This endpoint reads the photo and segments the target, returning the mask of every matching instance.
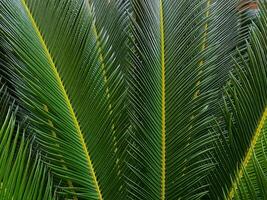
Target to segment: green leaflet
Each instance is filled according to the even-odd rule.
[[[161,113],[162,113],[161,119],[162,121],[161,125],[162,129],[162,134],[161,138],[162,142],[162,148],[161,146],[162,156],[161,160],[162,164],[161,187],[161,199],[165,199],[166,193],[165,195],[166,185],[165,181],[166,177],[166,112],[166,90],[165,69],[165,37],[164,32],[165,34],[164,25],[164,20],[163,5],[162,0],[160,0],[159,7],[160,5],[160,32],[161,40],[160,44],[161,48],[161,80],[161,88],[162,97],[161,101],[162,109]]]
[[[10,108],[6,115],[5,121],[1,124],[0,135],[0,200],[18,200],[25,199],[40,200],[45,199],[50,200],[54,199],[53,194],[52,179],[49,172],[45,166],[41,161],[40,154],[33,151],[31,143],[28,139],[25,139],[25,135],[20,128],[16,121],[15,114]]]

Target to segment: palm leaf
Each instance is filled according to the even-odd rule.
[[[157,0],[112,0],[108,1],[104,0],[6,0],[1,2],[0,29],[0,56],[1,76],[5,77],[3,81],[12,93],[12,98],[0,97],[0,111],[4,110],[16,99],[22,109],[20,112],[28,116],[29,126],[25,135],[36,138],[33,143],[22,137],[22,142],[18,144],[15,136],[9,131],[5,134],[12,139],[14,146],[25,151],[4,152],[12,157],[17,168],[10,172],[10,180],[3,175],[4,191],[4,198],[12,198],[19,194],[22,199],[41,198],[41,194],[46,193],[45,199],[52,198],[51,191],[56,190],[59,199],[200,199],[210,191],[210,199],[240,197],[251,195],[247,185],[253,185],[258,192],[263,188],[265,178],[254,180],[264,173],[262,150],[257,150],[256,146],[264,143],[258,141],[262,135],[266,117],[265,83],[267,83],[265,66],[266,44],[266,11],[261,14],[259,25],[255,27],[251,35],[251,45],[243,45],[242,41],[247,38],[247,27],[243,30],[238,24],[237,1],[183,0],[179,1]],[[216,101],[220,101],[222,85],[228,81],[228,73],[234,64],[236,65],[225,91],[223,116],[217,118],[219,126],[210,129],[214,113],[217,117],[218,107]],[[24,184],[13,185],[14,177],[31,163],[33,172],[22,174],[29,179],[29,189],[25,190],[25,196],[21,196]],[[10,111],[1,113],[1,121],[6,118],[11,118]],[[42,184],[41,190],[34,190],[33,181]],[[35,157],[31,155],[33,145],[39,154]],[[236,57],[234,48],[237,44],[241,49]],[[19,166],[15,160],[29,159]],[[259,153],[252,161],[252,152]],[[0,173],[7,170],[7,166],[0,168]],[[217,165],[215,171],[211,170],[214,166],[214,159]],[[54,180],[49,180],[51,171]],[[43,180],[48,180],[48,185],[43,184]],[[38,170],[36,177],[31,174]],[[0,94],[5,93],[3,86]],[[17,120],[11,119],[13,125]],[[206,180],[211,185],[209,189]]]
[[[266,37],[266,6],[262,6],[260,15],[258,18],[258,25],[254,25],[250,37],[250,44],[248,44],[248,57],[240,55],[242,62],[236,62],[236,66],[231,78],[230,82],[226,88],[226,93],[224,109],[224,115],[225,125],[220,128],[221,133],[217,143],[218,149],[216,156],[218,164],[216,171],[213,174],[211,192],[211,199],[218,198],[223,199],[225,195],[227,199],[232,199],[239,182],[243,175],[243,166],[247,171],[248,163],[252,163],[253,153],[262,136],[264,125],[266,122],[266,104],[267,100],[266,87],[267,82],[266,69]]]
[[[45,199],[50,200],[54,199],[52,191],[52,179],[46,167],[41,161],[39,153],[36,154],[33,150],[31,142],[27,139],[25,139],[25,134],[21,130],[19,125],[16,121],[15,114],[17,113],[11,112],[12,108],[9,108],[6,114],[5,121],[1,122],[0,137],[0,199],[7,200],[31,199],[35,200],[40,199],[38,200]],[[1,101],[2,105],[6,104]]]
[[[223,88],[229,79],[229,73],[233,68],[235,64],[233,57],[239,62],[239,54],[241,49],[243,55],[246,56],[246,41],[248,38],[249,32],[249,28],[251,24],[251,18],[247,14],[250,8],[245,6],[253,1],[248,0],[243,3],[239,1],[211,1],[213,4],[210,9],[209,14],[210,12],[211,17],[208,24],[207,42],[205,46],[207,48],[214,47],[214,56],[210,57],[211,59],[205,62],[212,62],[214,73],[213,71],[214,76],[211,82],[207,84],[208,90],[214,89],[217,93],[218,97],[217,97],[216,101],[221,101],[223,93]],[[217,102],[211,105],[210,105],[209,109],[213,110],[213,114],[216,115],[220,112],[220,108]],[[242,4],[244,8],[241,11],[239,8]],[[237,46],[240,51],[237,51]],[[203,87],[202,90],[206,90]]]
[[[242,166],[242,171],[239,172],[243,174],[242,175],[241,179],[237,181],[237,187],[234,193],[234,199],[245,199],[249,200],[249,199],[253,200],[261,199],[265,199],[267,195],[266,191],[267,183],[267,179],[266,175],[267,169],[266,170],[267,163],[266,150],[267,146],[266,133],[266,121],[261,131],[260,135],[254,148],[254,152],[252,152],[251,158],[248,162],[246,166]]]
[[[213,46],[215,47],[214,55],[209,62],[212,62],[214,66],[214,70],[216,70],[215,75],[213,81],[209,86],[214,88],[219,91],[221,91],[221,89],[225,84],[226,81],[228,81],[229,77],[228,75],[234,64],[232,57],[235,51],[234,51],[239,42],[238,41],[240,36],[239,23],[238,25],[239,19],[239,13],[235,10],[238,6],[238,1],[231,1],[225,0],[227,1],[210,1],[214,3],[213,4],[209,12],[212,17],[208,24],[208,40],[206,45]]]
[[[5,65],[11,78],[20,102],[30,112],[30,125],[37,132],[36,137],[42,153],[53,174],[66,183],[61,189],[72,196],[84,199],[101,199],[105,198],[124,199],[123,163],[120,159],[123,149],[118,145],[126,130],[123,121],[118,120],[124,113],[124,100],[125,92],[122,86],[122,74],[119,70],[109,46],[105,32],[98,30],[92,13],[92,6],[85,0],[73,1],[30,1],[8,0],[3,3],[3,15],[0,24],[5,39],[14,53],[8,50],[8,60]]]
[[[125,93],[120,104],[120,115],[116,120],[120,122],[117,126],[119,125],[124,126],[119,128],[125,132],[124,136],[121,134],[116,136],[117,138],[117,145],[123,147],[118,149],[121,158],[119,159],[123,162],[127,162],[128,158],[129,158],[127,153],[129,136],[130,123],[129,118],[129,114],[131,111],[129,108],[128,80],[129,66],[128,60],[129,54],[129,49],[132,48],[129,40],[131,34],[130,29],[130,23],[131,25],[129,14],[131,12],[131,8],[128,0],[113,0],[109,1],[103,0],[92,0],[93,10],[95,17],[95,33],[99,32],[103,29],[108,36],[108,39],[105,46],[111,49],[100,49],[105,54],[111,52],[114,54],[113,61],[113,65],[118,67],[123,76],[121,76],[121,81],[120,88],[117,87],[112,93],[114,92],[113,96],[120,96],[122,91],[126,92]],[[112,76],[113,70],[105,71],[108,76]],[[110,103],[111,108],[117,106]]]
[[[113,52],[116,56],[114,58],[122,70],[126,73],[128,64],[127,65],[128,59],[128,48],[130,44],[129,42],[130,26],[130,21],[129,16],[124,14],[131,12],[131,8],[128,0],[116,0],[118,1],[113,0],[109,1],[101,0],[92,0],[93,8],[94,8],[96,29],[101,31],[104,27],[105,32],[107,32],[109,39],[107,42],[108,46],[112,48]]]
[[[7,88],[2,82],[2,77],[0,80],[0,101],[1,105],[0,110],[0,123],[3,124],[5,120],[7,112],[9,108],[8,102],[9,104],[10,100],[10,95],[8,95]]]
[[[198,199],[206,193],[206,185],[201,184],[212,166],[209,156],[209,151],[212,146],[213,137],[209,133],[208,129],[210,121],[208,106],[214,102],[213,90],[208,86],[213,80],[215,74],[214,65],[211,61],[217,48],[211,46],[207,47],[207,34],[213,32],[208,30],[208,21],[212,19],[209,13],[209,1],[144,1],[132,0],[133,12],[133,40],[135,47],[131,54],[130,88],[132,112],[131,116],[133,141],[130,152],[133,161],[129,163],[132,173],[129,177],[128,183],[131,189],[130,194],[130,199]]]

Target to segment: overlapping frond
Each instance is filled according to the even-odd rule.
[[[107,92],[112,95],[109,101],[109,107],[111,112],[113,112],[113,109],[118,106],[112,99],[115,98],[115,99],[123,93],[124,97],[121,101],[119,105],[120,113],[117,117],[112,123],[115,123],[118,128],[120,131],[120,133],[116,133],[114,129],[114,134],[116,134],[116,145],[124,148],[117,148],[117,152],[120,156],[120,160],[118,161],[118,165],[124,166],[127,161],[129,157],[127,152],[128,148],[129,133],[130,125],[129,116],[129,112],[131,112],[129,108],[128,89],[128,70],[129,66],[128,62],[130,45],[129,39],[131,34],[130,33],[130,24],[131,24],[129,14],[131,11],[129,0],[113,0],[109,1],[103,0],[88,0],[89,4],[92,5],[93,11],[94,16],[95,14],[95,27],[94,31],[97,36],[102,30],[107,34],[108,38],[106,42],[105,46],[101,46],[100,50],[100,54],[110,54],[111,51],[113,55],[113,66],[117,67],[119,71],[124,75],[121,78],[121,84],[114,88],[107,88]],[[113,74],[114,69],[108,69],[110,70],[105,69],[104,73],[109,77],[117,78],[117,76]],[[110,83],[112,83],[114,79],[110,78]],[[127,173],[124,169],[125,173]]]
[[[209,49],[209,47],[213,47],[215,52],[209,52],[215,55],[209,60],[205,61],[213,63],[215,72],[214,76],[212,83],[207,86],[212,87],[216,90],[221,89],[225,84],[228,79],[228,75],[233,66],[233,61],[231,56],[233,55],[235,49],[238,44],[239,34],[239,14],[237,10],[239,0],[230,1],[226,0],[223,1],[211,0],[211,7],[209,12],[212,17],[210,19],[208,23],[208,36],[207,41],[205,47]]]
[[[0,0],[0,77],[0,122],[2,126],[0,134],[0,199],[53,199],[52,190],[57,189],[55,194],[60,199],[143,199],[147,200],[166,199],[222,199],[249,199],[264,198],[266,183],[266,150],[267,84],[267,48],[267,8],[262,4],[261,13],[251,32],[248,44],[244,42],[248,35],[247,17],[238,10],[238,1],[197,0],[35,0]],[[14,111],[8,108],[15,101],[20,105],[22,114],[27,116],[28,131],[22,134],[23,129],[16,121]],[[214,114],[217,118],[217,126],[210,130]],[[223,102],[223,114],[217,113],[219,106],[218,102]],[[12,99],[5,94],[8,90],[12,91]],[[221,88],[227,81],[227,85],[222,95]],[[228,73],[234,66],[234,70],[228,79]],[[240,47],[236,56],[235,46]],[[34,143],[26,138],[34,138]],[[1,84],[6,83],[8,88]]]
[[[46,166],[41,162],[40,155],[33,150],[31,142],[29,139],[26,139],[23,130],[21,130],[16,118],[15,114],[10,107],[8,110],[3,111],[1,114],[1,119],[3,113],[7,113],[3,122],[1,120],[0,139],[0,200],[19,200],[24,199],[41,200],[45,199],[49,200],[56,199],[53,195],[52,178]],[[1,100],[1,106],[7,104]],[[7,96],[2,93],[1,97]]]
[[[89,0],[87,1],[93,5],[93,12],[95,15],[95,23],[97,31],[99,32],[103,29],[107,34],[109,38],[107,42],[108,46],[112,48],[113,52],[116,56],[114,58],[117,63],[120,67],[123,72],[127,72],[128,60],[129,37],[130,25],[130,15],[131,9],[129,0],[113,0],[109,1],[103,0]]]
[[[251,162],[256,145],[260,140],[266,120],[267,84],[267,70],[266,72],[267,60],[266,56],[267,54],[266,43],[267,39],[266,30],[267,26],[266,19],[266,5],[262,5],[256,24],[253,25],[250,35],[250,41],[247,45],[248,56],[240,54],[242,62],[236,62],[236,66],[226,89],[226,93],[223,118],[218,119],[219,124],[223,120],[225,120],[225,125],[220,127],[220,135],[217,144],[217,153],[215,154],[218,164],[217,168],[213,174],[213,183],[211,189],[211,198],[223,199],[225,195],[227,199],[232,199],[239,182],[243,175],[242,168],[243,166],[247,171],[248,163]]]
[[[92,11],[92,5],[86,0],[70,1],[53,1],[9,0],[2,2],[3,15],[0,25],[5,39],[13,52],[6,50],[8,59],[5,65],[20,102],[29,111],[30,126],[37,132],[36,138],[44,159],[55,176],[63,180],[62,189],[69,197],[83,199],[101,199],[105,198],[118,199],[125,199],[124,183],[122,180],[124,167],[120,159],[121,146],[117,140],[122,138],[126,130],[123,121],[118,121],[124,113],[124,103],[125,92],[122,86],[122,74],[108,45],[108,37],[104,31],[96,28]]]
[[[266,121],[265,121],[262,129],[259,134],[259,137],[257,141],[253,150],[251,157],[246,165],[241,167],[240,173],[242,173],[242,175],[241,179],[236,182],[237,186],[236,190],[234,191],[233,192],[234,199],[247,200],[254,200],[265,199],[267,196],[267,190],[266,192],[267,184],[267,167],[266,169],[267,163],[267,157],[266,153],[267,143],[266,133],[267,133]]]
[[[219,105],[217,102],[222,100],[223,87],[224,87],[227,81],[229,81],[229,73],[233,68],[235,64],[233,57],[239,62],[239,53],[241,53],[237,51],[237,48],[242,51],[242,55],[245,56],[246,54],[246,41],[248,38],[249,32],[249,28],[253,17],[247,14],[251,12],[250,7],[246,6],[252,2],[251,0],[243,1],[236,0],[232,1],[224,0],[223,1],[211,0],[211,7],[209,13],[211,17],[207,24],[208,30],[207,37],[207,41],[204,47],[209,50],[209,54],[213,54],[215,56],[210,56],[210,58],[202,61],[209,62],[213,65],[212,70],[214,70],[212,79],[209,84],[205,84],[206,88],[202,88],[202,90],[209,90],[213,89],[217,94],[216,103],[211,104],[209,108],[214,113],[212,114],[217,115],[220,111]]]

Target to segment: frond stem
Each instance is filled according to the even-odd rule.
[[[161,199],[164,200],[165,198],[165,190],[166,168],[166,116],[165,109],[166,111],[165,102],[165,57],[165,45],[164,26],[164,21],[163,16],[164,18],[163,8],[163,4],[162,0],[160,0],[160,24],[161,44],[161,60],[162,84],[162,130],[162,161],[161,188]]]

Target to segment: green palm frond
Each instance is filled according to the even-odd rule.
[[[258,139],[253,150],[251,157],[246,166],[243,166],[240,172],[242,175],[241,179],[236,183],[237,187],[235,191],[234,192],[234,199],[247,200],[253,200],[266,199],[267,195],[267,189],[266,191],[267,185],[267,157],[266,153],[267,143],[267,137],[266,139],[267,133],[267,124],[265,120],[264,126],[262,129]]]
[[[60,188],[71,196],[87,199],[101,199],[105,198],[120,199],[125,199],[123,177],[124,163],[119,159],[125,147],[120,147],[118,140],[122,138],[127,130],[123,121],[119,121],[120,117],[124,115],[124,100],[125,92],[122,83],[122,75],[107,44],[107,37],[105,32],[97,29],[92,12],[92,5],[87,1],[40,1],[9,0],[3,2],[3,11],[1,23],[1,28],[8,43],[14,51],[7,54],[8,60],[5,65],[11,78],[20,102],[30,112],[30,125],[37,132],[36,138],[44,159],[51,169],[53,174],[66,183]]]
[[[266,190],[266,169],[267,65],[267,10],[266,5],[261,5],[261,12],[254,22],[246,15],[246,9],[239,11],[239,0],[96,0],[0,0],[0,193],[0,199],[34,199],[115,200],[136,199],[141,200],[212,199],[264,199]],[[250,6],[252,0],[245,3]]]
[[[16,121],[15,113],[11,111],[11,107],[6,114],[5,122],[1,123],[0,136],[0,200],[18,200],[25,199],[40,200],[45,199],[50,200],[54,199],[52,191],[52,179],[49,172],[45,166],[41,161],[39,153],[36,154],[33,150],[31,143],[28,139],[25,138],[25,135]]]
[[[237,8],[240,7],[240,0],[229,1],[227,0],[219,1],[215,1],[213,0],[210,12],[211,17],[208,24],[208,34],[206,48],[211,49],[210,46],[213,47],[214,51],[208,53],[215,55],[210,57],[211,59],[205,62],[212,62],[214,73],[213,71],[214,77],[210,83],[205,85],[210,89],[214,89],[217,93],[218,97],[215,101],[221,101],[223,94],[223,88],[229,79],[229,73],[233,68],[235,64],[233,57],[239,62],[239,54],[241,49],[244,56],[246,53],[246,41],[248,38],[249,32],[249,28],[251,25],[251,17],[245,14],[249,12],[249,8],[245,8],[241,11]],[[213,114],[216,115],[220,112],[220,107],[217,102],[211,105],[210,105],[209,109],[213,110]],[[249,0],[245,3],[248,4],[253,2]],[[240,49],[237,52],[237,46]],[[207,88],[203,88],[204,91]]]
[[[128,82],[128,73],[129,63],[128,65],[129,50],[131,46],[129,39],[130,35],[130,23],[131,25],[129,14],[131,11],[130,5],[128,0],[113,0],[109,1],[103,0],[91,0],[93,7],[93,12],[95,16],[95,32],[103,31],[107,34],[108,38],[106,42],[105,46],[111,49],[102,49],[102,53],[106,54],[112,52],[113,60],[113,65],[117,67],[120,72],[124,76],[120,76],[121,80],[121,84],[117,85],[111,93],[114,97],[119,96],[123,94],[124,96],[119,104],[110,99],[110,106],[111,108],[119,106],[120,112],[119,116],[114,120],[118,121],[117,126],[121,126],[119,128],[123,134],[116,135],[117,139],[116,144],[124,148],[117,148],[120,158],[121,162],[127,162],[128,158],[128,152],[127,154],[128,146],[129,132],[130,126],[129,115],[131,111],[128,106],[129,105]],[[112,74],[114,70],[111,69],[104,72],[110,77],[115,76],[117,75]],[[114,82],[111,78],[110,83]]]
[[[213,4],[210,9],[210,14],[212,17],[208,24],[209,28],[208,29],[208,37],[209,35],[206,47],[213,46],[215,47],[214,55],[215,54],[209,62],[212,62],[214,66],[214,70],[216,70],[215,77],[209,87],[222,88],[225,84],[228,79],[228,75],[234,64],[231,57],[234,52],[234,50],[238,44],[239,34],[240,31],[238,22],[239,20],[239,14],[236,9],[238,5],[238,1],[235,0],[231,2],[227,0],[219,1],[214,1],[215,0],[211,1]]]
[[[123,72],[127,71],[128,53],[127,55],[129,45],[130,45],[129,41],[130,27],[130,19],[129,15],[124,15],[131,12],[131,8],[130,5],[129,0],[113,0],[109,1],[103,0],[90,0],[94,6],[95,20],[97,30],[102,30],[104,27],[104,30],[107,34],[109,38],[107,42],[109,47],[111,47],[115,55],[114,58],[120,67]]]
[[[252,162],[253,154],[257,145],[262,137],[264,125],[266,122],[266,109],[267,95],[266,91],[267,85],[267,73],[266,69],[267,63],[267,51],[266,46],[267,40],[266,30],[267,26],[266,19],[267,7],[262,5],[260,10],[261,12],[256,25],[255,23],[250,34],[250,43],[246,45],[248,46],[248,58],[243,57],[242,62],[236,62],[236,66],[230,81],[226,89],[226,93],[224,109],[224,115],[225,125],[220,127],[221,134],[217,143],[217,154],[215,154],[218,164],[217,168],[212,176],[211,198],[223,198],[223,189],[227,200],[228,199],[232,199],[239,182],[243,175],[242,166],[247,170],[248,164]],[[257,165],[254,170],[258,169]]]
[[[7,87],[2,82],[2,77],[0,80],[0,101],[1,105],[0,110],[0,123],[3,124],[6,118],[6,115],[9,108],[9,105],[8,105],[10,101],[10,95],[8,95]]]
[[[214,139],[208,130],[211,119],[211,114],[208,108],[214,103],[215,91],[210,84],[217,73],[214,68],[221,67],[219,63],[216,67],[212,61],[219,49],[215,45],[209,46],[209,36],[220,29],[211,31],[209,24],[215,15],[211,13],[211,5],[215,10],[219,4],[214,4],[209,1],[146,1],[132,0],[133,12],[133,39],[135,46],[131,56],[131,69],[130,88],[132,112],[131,119],[133,140],[130,152],[133,161],[129,165],[133,173],[129,179],[128,183],[131,187],[130,195],[132,199],[197,199],[204,195],[207,191],[203,180],[212,167],[209,154]]]

